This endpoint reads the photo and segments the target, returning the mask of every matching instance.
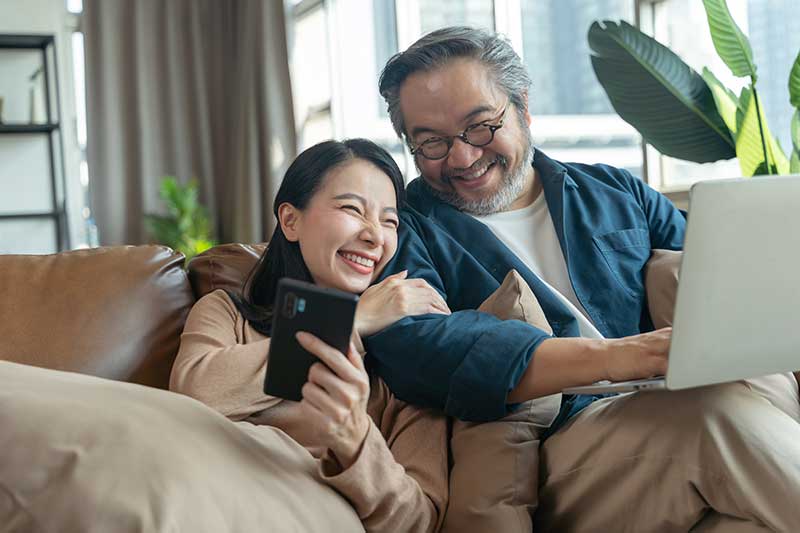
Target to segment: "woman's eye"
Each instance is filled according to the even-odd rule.
[[[353,211],[356,213],[361,214],[361,210],[357,207],[353,205],[346,205],[342,206],[342,209],[345,209]]]
[[[398,228],[399,224],[398,220],[392,219],[388,219],[383,222],[395,229]]]

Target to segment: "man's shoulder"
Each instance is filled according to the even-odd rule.
[[[579,186],[596,187],[611,187],[615,189],[629,191],[634,187],[639,179],[625,169],[602,163],[591,164],[581,163],[570,162],[561,164],[567,169],[568,174]]]

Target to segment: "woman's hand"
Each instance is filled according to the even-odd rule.
[[[307,383],[303,386],[300,407],[304,422],[310,431],[310,438],[316,442],[308,444],[329,448],[344,469],[348,468],[355,460],[367,435],[370,421],[366,409],[370,391],[369,379],[361,357],[351,344],[347,357],[308,332],[298,332],[296,337],[301,346],[322,360],[310,368]]]
[[[368,288],[361,296],[357,308],[355,320],[355,330],[363,337],[371,335],[381,330],[404,317],[431,313],[450,314],[450,310],[440,294],[423,279],[406,279],[407,271],[403,271],[389,276],[381,282]]]
[[[604,356],[607,379],[614,381],[623,381],[666,375],[668,355],[671,338],[672,328],[668,327],[651,332],[615,339],[604,340]]]

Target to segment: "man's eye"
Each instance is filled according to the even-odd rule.
[[[423,141],[420,145],[431,145],[437,143],[443,142],[444,141],[442,138],[438,137],[433,137],[427,139]]]
[[[399,227],[399,221],[395,219],[387,219],[383,222],[386,224],[387,224],[395,229]]]

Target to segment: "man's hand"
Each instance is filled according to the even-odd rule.
[[[606,379],[613,381],[624,381],[665,375],[667,368],[667,364],[672,328],[668,327],[651,332],[617,339],[608,339],[603,342],[604,348],[602,354],[604,359]]]
[[[517,386],[508,393],[507,398],[508,403],[517,403],[557,393],[568,387],[588,385],[602,380],[623,381],[665,375],[672,328],[664,328],[652,332],[616,339],[560,338],[550,338],[540,344]]]

